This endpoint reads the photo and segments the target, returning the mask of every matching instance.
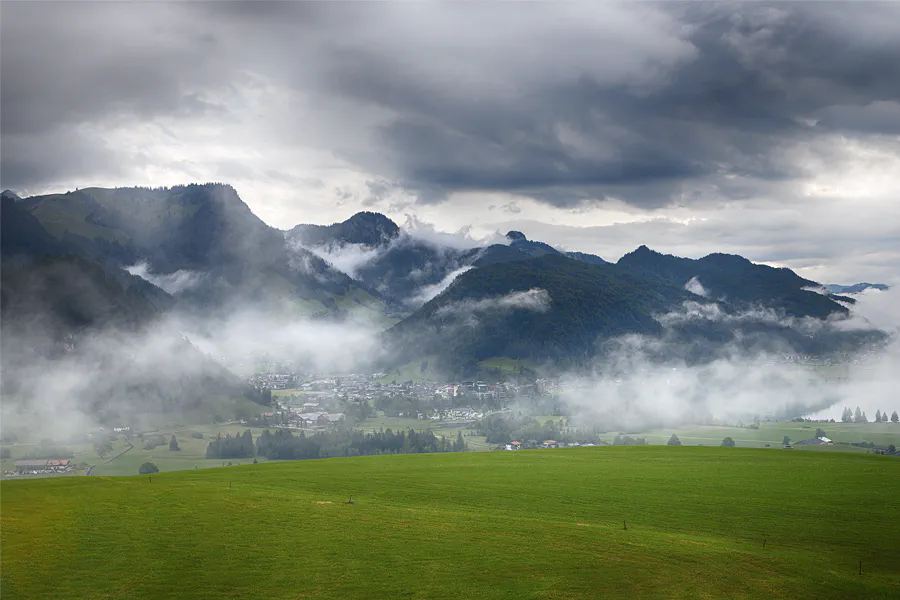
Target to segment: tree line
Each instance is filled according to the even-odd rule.
[[[467,450],[460,432],[455,441],[451,441],[430,431],[418,432],[412,429],[394,432],[390,429],[369,433],[351,429],[342,429],[306,435],[303,431],[296,435],[289,429],[264,430],[254,441],[249,429],[240,434],[220,434],[207,445],[206,457],[218,459],[265,457],[271,460],[290,460],[353,456],[447,452],[457,452]]]
[[[568,433],[565,425],[566,421],[562,418],[558,420],[552,419],[541,423],[531,416],[519,416],[506,413],[498,413],[487,416],[476,425],[477,433],[486,437],[488,443],[506,443],[517,440],[525,441],[530,440],[540,441],[550,439],[567,443],[584,440],[577,439],[575,434]],[[596,439],[596,435],[585,435],[579,437]],[[597,434],[599,430],[591,432]]]
[[[866,423],[870,422],[865,412],[860,410],[858,405],[854,411],[849,407],[844,408],[841,419],[845,423]],[[896,410],[888,417],[887,412],[881,412],[880,409],[876,411],[874,422],[879,423],[885,423],[889,420],[894,423],[900,422],[900,417]]]

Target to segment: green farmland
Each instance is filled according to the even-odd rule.
[[[884,446],[892,444],[900,447],[900,424],[890,423],[827,423],[775,421],[760,423],[758,429],[744,427],[701,425],[669,429],[652,430],[630,433],[628,434],[646,439],[649,444],[666,444],[672,433],[676,434],[684,445],[718,446],[724,437],[732,437],[740,447],[780,447],[785,436],[789,437],[793,443],[814,438],[817,428],[822,428],[828,437],[838,444],[865,441]],[[807,446],[797,446],[797,449],[826,449],[865,452],[864,448],[836,445],[827,447]],[[616,434],[604,434],[599,438],[610,443]]]
[[[900,598],[900,460],[878,455],[660,446],[370,457],[287,462],[129,477],[85,477],[12,481],[0,483],[2,598],[479,598]]]

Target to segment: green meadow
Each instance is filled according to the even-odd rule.
[[[20,598],[517,598],[900,598],[900,459],[866,454],[770,451],[754,449],[650,446],[366,457],[273,463],[128,477],[84,477],[5,481],[0,484],[0,539],[2,543],[0,591],[4,600]]]
[[[803,422],[774,421],[759,423],[758,429],[745,427],[702,425],[670,429],[651,430],[632,433],[628,435],[645,438],[649,444],[666,444],[672,434],[676,434],[684,445],[718,446],[725,437],[732,437],[739,447],[780,447],[785,436],[789,437],[793,443],[814,438],[817,428],[823,429],[827,437],[835,442],[868,442],[885,446],[892,444],[900,447],[900,424],[892,423],[813,423]],[[797,446],[796,449],[823,449],[866,452],[864,448],[837,445],[824,447],[808,446]],[[611,442],[615,433],[600,435],[601,440]]]

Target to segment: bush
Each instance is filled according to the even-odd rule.
[[[203,439],[204,437],[203,433],[195,431],[193,431],[189,434],[191,438],[198,439]]]
[[[736,445],[734,441],[731,437],[725,437],[722,442],[720,446],[727,447],[733,447]]]
[[[146,474],[150,474],[159,472],[158,467],[154,463],[148,462],[144,462],[139,468],[139,474],[143,475]]]

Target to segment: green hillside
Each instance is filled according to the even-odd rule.
[[[900,592],[900,541],[896,520],[900,510],[900,460],[872,455],[710,448],[620,447],[511,452],[389,456],[279,463],[119,478],[86,477],[1,483],[3,598],[516,598],[896,598]]]
[[[672,309],[691,296],[686,291],[661,281],[644,279],[610,265],[592,265],[559,255],[548,254],[539,258],[494,264],[474,269],[460,275],[448,289],[389,331],[387,338],[407,360],[426,354],[438,354],[450,370],[493,357],[527,358],[537,360],[582,358],[595,353],[597,339],[632,333],[658,333],[661,327],[652,314]],[[496,307],[491,301],[513,293],[544,289],[546,293],[546,310],[510,309]]]

